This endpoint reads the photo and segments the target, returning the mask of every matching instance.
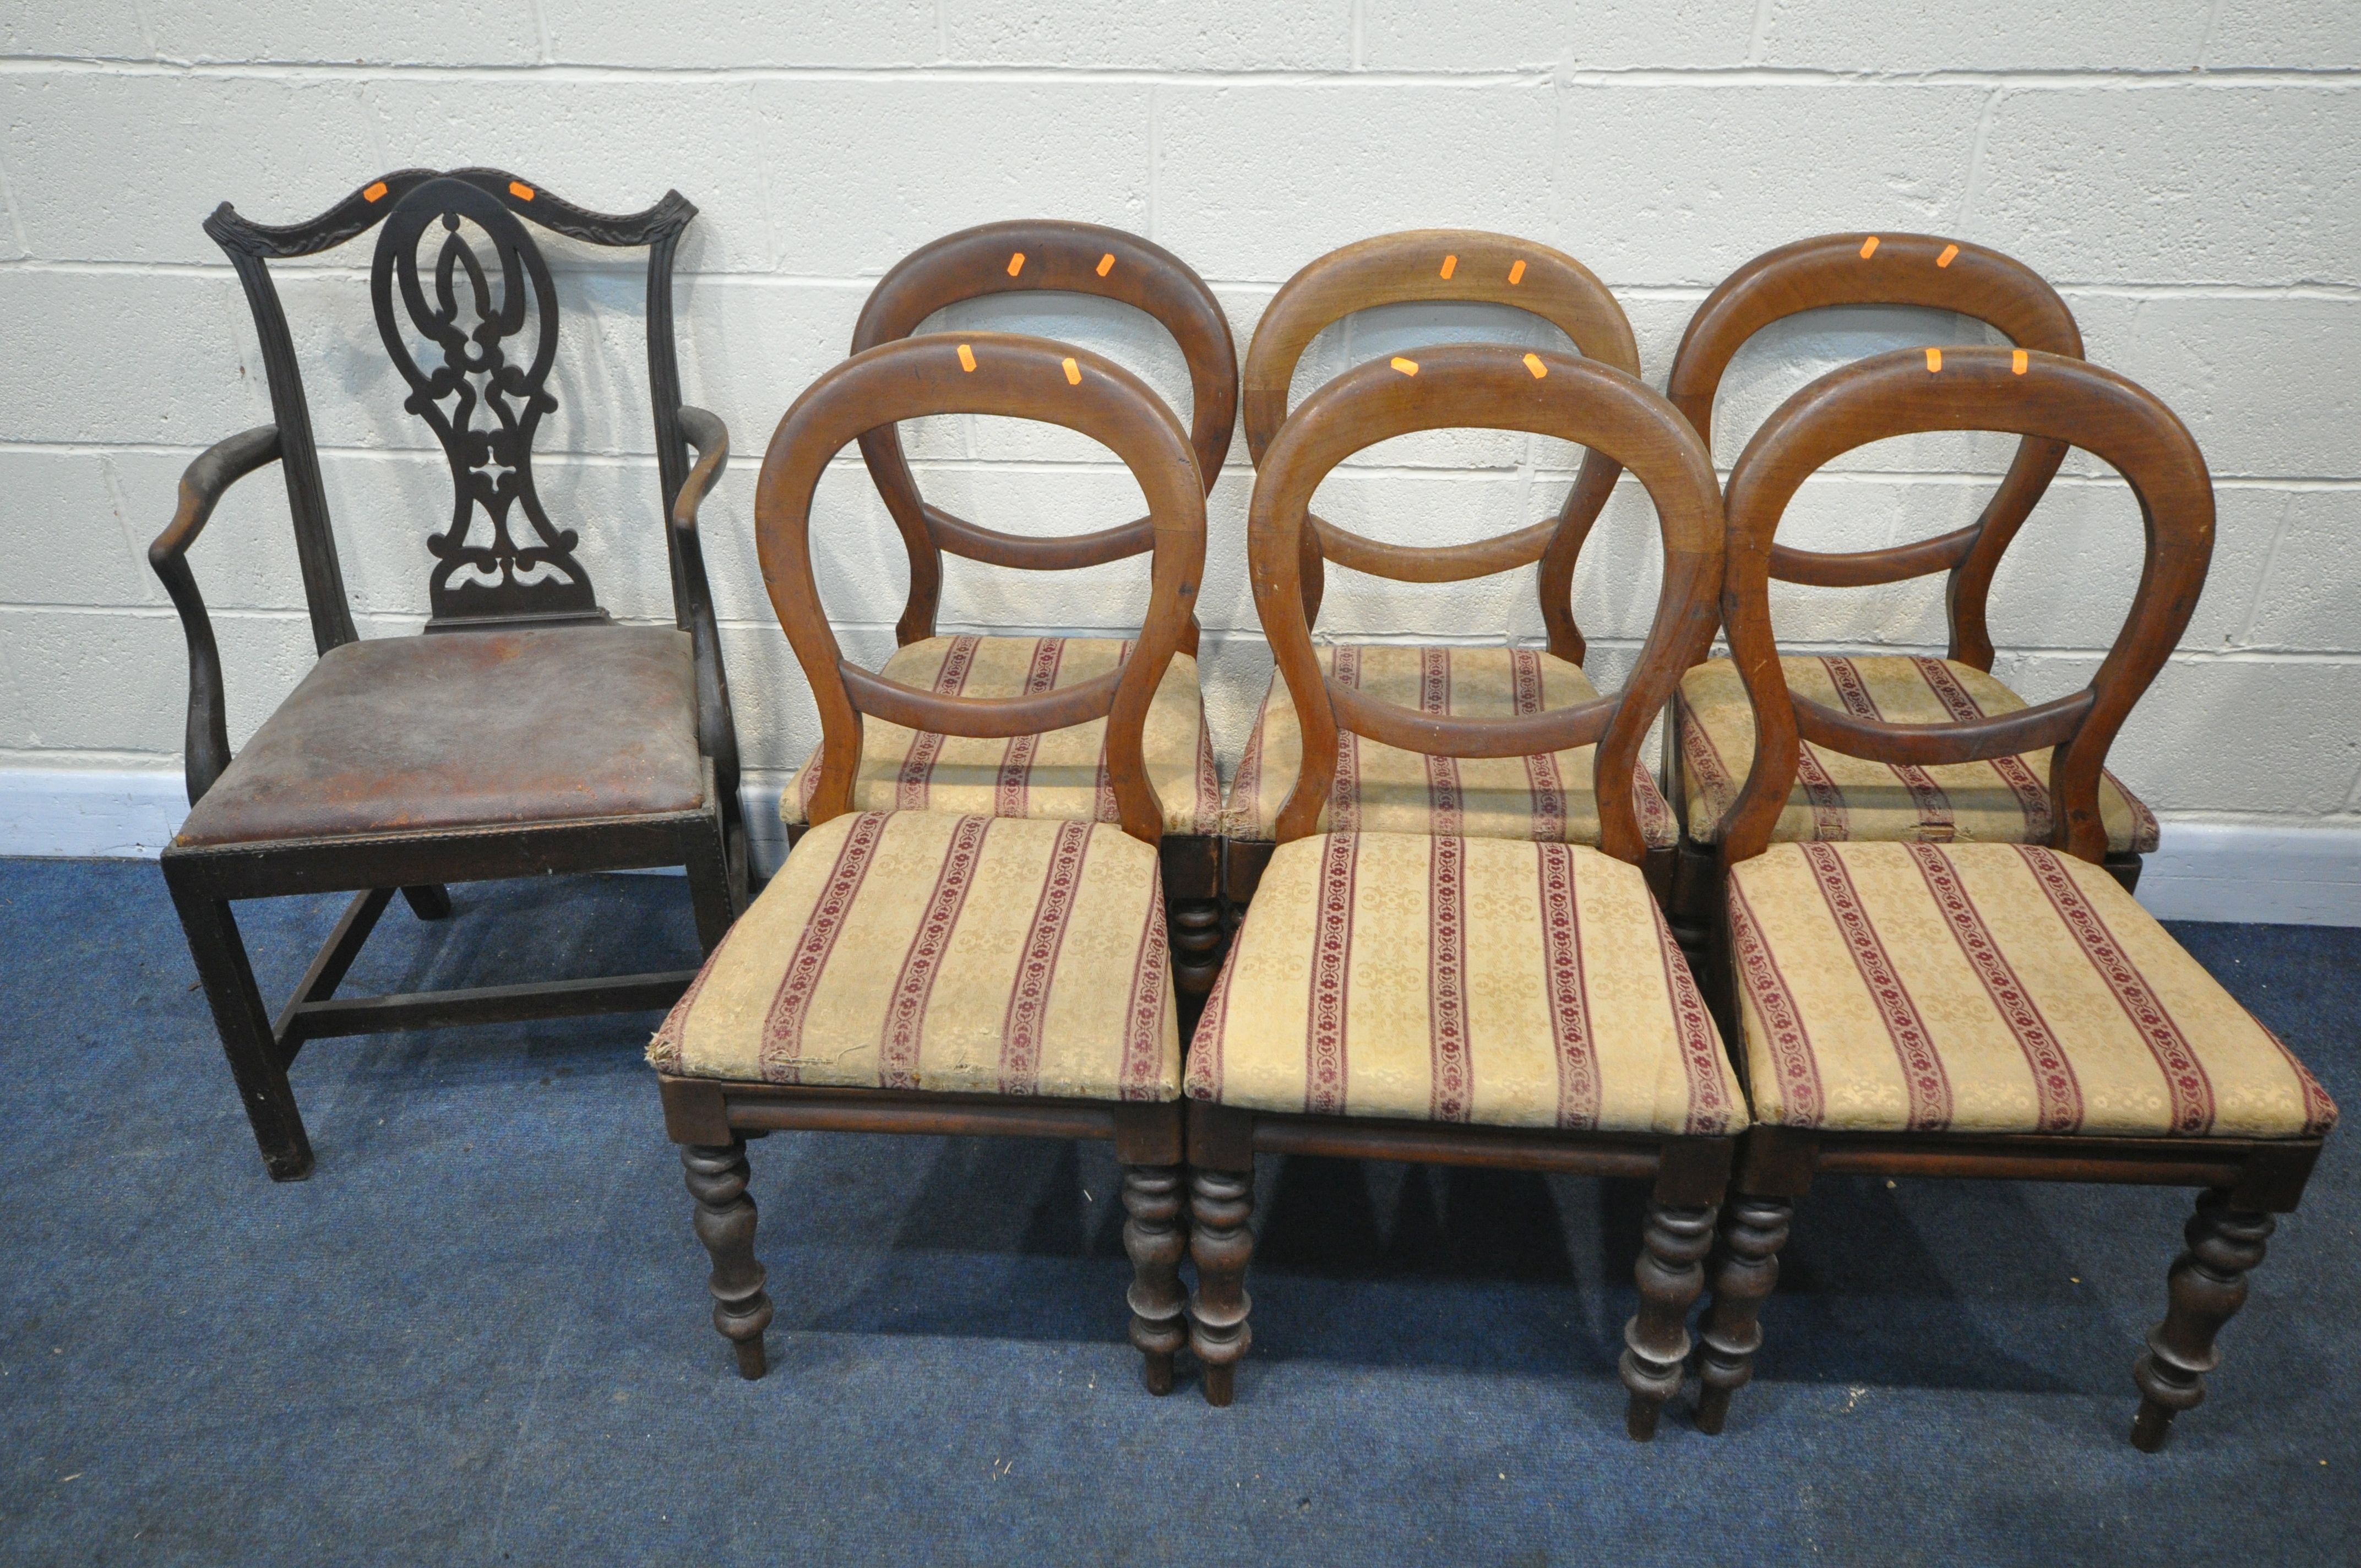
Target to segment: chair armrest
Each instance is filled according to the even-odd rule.
[[[717,415],[699,408],[685,405],[677,410],[676,423],[683,439],[697,452],[699,457],[684,481],[673,509],[672,526],[686,535],[697,529],[698,508],[726,466],[730,451],[726,425]]]
[[[280,434],[275,426],[263,426],[226,438],[199,455],[186,469],[181,482],[178,507],[170,524],[149,547],[148,562],[165,586],[181,619],[191,665],[184,750],[185,780],[190,803],[193,806],[227,766],[231,754],[227,740],[223,677],[217,646],[204,605],[186,559],[186,552],[201,533],[219,500],[235,481],[281,456]]]
[[[718,627],[703,559],[697,516],[699,508],[728,463],[729,448],[727,427],[718,416],[700,408],[683,405],[675,415],[680,434],[699,455],[677,493],[670,521],[680,566],[682,585],[696,666],[700,750],[715,762],[717,786],[730,801],[729,817],[734,822],[739,759],[725,674],[719,647]]]

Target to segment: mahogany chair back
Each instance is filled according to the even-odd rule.
[[[1719,285],[1693,315],[1668,380],[1667,394],[1710,447],[1714,401],[1729,364],[1744,343],[1776,321],[1818,308],[1843,305],[1893,305],[1938,309],[1974,318],[1998,330],[2020,349],[2081,358],[2082,342],[2070,310],[2045,280],[2013,258],[1980,246],[1919,235],[1830,235],[1800,241],[1754,258]],[[1821,587],[1875,586],[1948,570],[1949,658],[1989,673],[1994,657],[1986,619],[1990,586],[2001,557],[2046,490],[2068,450],[2064,443],[2026,438],[1977,521],[1934,538],[1879,550],[1829,554],[1775,545],[1770,573],[1780,580]]]
[[[906,256],[876,286],[859,318],[851,347],[854,355],[911,335],[930,314],[961,301],[1027,290],[1097,295],[1133,306],[1159,322],[1180,345],[1190,373],[1192,403],[1189,435],[1202,488],[1211,488],[1225,459],[1238,405],[1238,369],[1231,327],[1213,295],[1198,275],[1171,252],[1125,231],[1079,223],[1042,220],[994,223],[945,236]],[[1082,534],[1049,538],[1020,536],[979,526],[922,500],[895,424],[884,424],[859,437],[863,460],[905,541],[910,565],[910,595],[895,632],[904,645],[932,636],[942,581],[941,554],[1025,570],[1060,570],[1104,564],[1149,551],[1153,531],[1151,518]],[[1180,651],[1195,654],[1199,633],[1192,613],[1184,630]]]
[[[1304,754],[1297,783],[1278,815],[1275,838],[1281,843],[1310,835],[1333,785],[1339,729],[1426,755],[1515,758],[1594,745],[1601,850],[1638,865],[1645,852],[1633,796],[1633,769],[1646,732],[1685,671],[1711,642],[1722,555],[1719,489],[1703,444],[1671,404],[1631,375],[1591,359],[1487,345],[1453,345],[1422,351],[1417,361],[1367,362],[1323,386],[1285,423],[1261,457],[1250,513],[1248,552],[1257,609],[1299,718]],[[1311,635],[1311,609],[1302,583],[1312,495],[1323,478],[1349,455],[1400,434],[1450,426],[1514,430],[1562,438],[1587,446],[1599,460],[1634,472],[1657,507],[1665,568],[1654,617],[1631,678],[1620,694],[1537,714],[1481,718],[1425,714],[1376,698],[1323,674]]]
[[[1131,373],[1086,349],[1025,335],[979,333],[963,337],[932,334],[880,345],[849,359],[818,378],[785,414],[771,441],[758,479],[755,511],[759,559],[774,608],[810,684],[821,719],[820,775],[808,812],[815,826],[850,810],[865,714],[924,732],[972,737],[1006,737],[1047,732],[1105,718],[1107,770],[1123,830],[1151,846],[1160,841],[1162,813],[1142,761],[1143,730],[1150,698],[1191,625],[1204,549],[1203,486],[1190,440],[1163,400]],[[898,421],[950,412],[1038,419],[1074,430],[1113,450],[1132,472],[1149,503],[1149,515],[1132,526],[1151,555],[1150,606],[1138,639],[1118,669],[1091,680],[1034,695],[997,698],[957,696],[908,687],[845,662],[820,601],[811,557],[810,507],[820,473],[844,444]]]
[[[1730,646],[1754,712],[1758,741],[1744,789],[1718,830],[1725,867],[1763,852],[1795,781],[1799,736],[1817,746],[1894,765],[1937,765],[2007,757],[2051,746],[2052,846],[2098,864],[2107,852],[2097,790],[2106,752],[2130,709],[2163,664],[2194,610],[2210,559],[2215,514],[2209,473],[2191,433],[2159,400],[2125,378],[2081,360],[2036,351],[1980,347],[1894,351],[1839,368],[1799,390],[1761,427],[1734,468],[1727,494],[1728,545],[1721,608]],[[2080,446],[2115,467],[2140,503],[2147,541],[2141,578],[2122,628],[2088,686],[2071,695],[2014,712],[1948,724],[1904,725],[1853,716],[1792,695],[1784,683],[1770,617],[1767,582],[1777,571],[1776,526],[1804,479],[1845,451],[1891,436],[1954,429],[2019,433],[2028,448]]]
[[[1301,356],[1322,330],[1357,312],[1393,303],[1441,302],[1493,303],[1519,308],[1560,328],[1585,357],[1637,378],[1641,366],[1628,318],[1601,281],[1571,257],[1529,241],[1467,229],[1404,231],[1356,242],[1309,263],[1282,287],[1262,316],[1249,347],[1245,379],[1244,424],[1250,455],[1259,468],[1290,414],[1290,388]],[[1612,490],[1621,466],[1596,450],[1588,453],[1557,517],[1493,539],[1445,548],[1396,545],[1367,538],[1312,515],[1301,574],[1307,620],[1316,620],[1323,586],[1323,560],[1402,582],[1448,582],[1488,576],[1540,561],[1540,600],[1551,653],[1578,665],[1587,648],[1570,609],[1572,576],[1583,542]]]

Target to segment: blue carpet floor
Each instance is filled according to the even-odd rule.
[[[2338,1563],[2361,1555],[2361,1345],[2350,1327],[2361,1288],[2361,1156],[2352,1131],[2332,1140],[2302,1212],[2282,1223],[2207,1399],[2159,1457],[2129,1448],[2130,1370],[2190,1201],[2176,1190],[1828,1179],[1801,1211],[1760,1370],[1720,1439],[1702,1438],[1675,1412],[1652,1447],[1626,1442],[1615,1368],[1643,1194],[1628,1184],[1287,1159],[1260,1171],[1254,1350],[1232,1409],[1145,1394],[1125,1332],[1115,1167],[1105,1146],[794,1134],[754,1145],[754,1186],[777,1310],[767,1380],[741,1383],[708,1321],[702,1255],[640,1049],[650,1016],[316,1042],[293,1070],[320,1165],[306,1184],[265,1179],[156,869],[128,862],[0,862],[0,1562],[35,1563]],[[347,989],[387,990],[688,962],[695,949],[683,883],[618,877],[455,888],[456,920],[422,926],[396,903]],[[2308,1060],[2348,1109],[2361,1104],[2361,931],[2191,925],[2181,938]],[[285,994],[340,901],[300,900],[243,907],[267,996]]]

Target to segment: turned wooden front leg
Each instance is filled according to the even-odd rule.
[[[1175,1384],[1174,1356],[1188,1340],[1185,1318],[1186,1299],[1178,1269],[1187,1245],[1180,1220],[1183,1181],[1179,1168],[1169,1166],[1126,1166],[1123,1168],[1123,1201],[1127,1215],[1122,1237],[1135,1271],[1127,1299],[1131,1308],[1130,1340],[1144,1354],[1146,1384],[1153,1395],[1170,1394]]]
[[[1686,1322],[1689,1310],[1704,1289],[1703,1259],[1712,1245],[1716,1209],[1710,1205],[1674,1207],[1651,1200],[1643,1230],[1643,1249],[1634,1270],[1641,1299],[1640,1310],[1625,1325],[1626,1350],[1620,1361],[1620,1377],[1630,1392],[1626,1430],[1633,1440],[1646,1442],[1654,1435],[1661,1409],[1679,1389],[1691,1343]]]
[[[1779,1270],[1777,1255],[1788,1236],[1794,1204],[1786,1200],[1747,1196],[1733,1200],[1722,1212],[1712,1286],[1713,1294],[1702,1332],[1698,1367],[1701,1388],[1696,1412],[1697,1429],[1709,1435],[1721,1432],[1733,1394],[1751,1380],[1753,1357],[1763,1343],[1758,1313],[1775,1287]]]
[[[1199,1288],[1189,1302],[1190,1345],[1203,1366],[1203,1389],[1207,1403],[1218,1407],[1230,1405],[1235,1392],[1235,1366],[1252,1343],[1247,1320],[1251,1303],[1243,1283],[1254,1243],[1248,1225],[1253,1205],[1252,1171],[1191,1170],[1190,1252],[1198,1272]]]
[[[714,1262],[708,1287],[714,1299],[713,1321],[716,1330],[734,1344],[740,1375],[749,1380],[762,1377],[768,1367],[762,1336],[774,1317],[774,1306],[765,1290],[766,1272],[752,1251],[759,1215],[747,1189],[749,1170],[743,1139],[725,1145],[684,1145],[680,1151],[686,1186],[696,1201],[695,1230]]]
[[[2216,1335],[2247,1299],[2246,1273],[2260,1264],[2276,1222],[2267,1213],[2231,1207],[2228,1192],[2217,1190],[2202,1194],[2184,1232],[2187,1245],[2169,1270],[2169,1314],[2147,1333],[2147,1351],[2135,1363],[2134,1378],[2143,1396],[2131,1432],[2134,1445],[2146,1453],[2164,1447],[2176,1414],[2198,1406],[2205,1395],[2203,1375],[2219,1365]]]

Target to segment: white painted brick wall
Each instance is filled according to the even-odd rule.
[[[749,763],[774,784],[813,740],[812,707],[763,594],[749,532],[752,472],[778,414],[841,351],[873,280],[913,246],[977,221],[1042,214],[1126,226],[1177,250],[1213,281],[1243,345],[1277,285],[1324,248],[1391,227],[1469,225],[1529,236],[1583,258],[1622,298],[1657,384],[1703,292],[1756,252],[1822,230],[1930,229],[1996,245],[2052,277],[2080,316],[2092,356],[2147,383],[2189,421],[2221,481],[2219,549],[2184,649],[2124,733],[2114,766],[2161,809],[2232,823],[2361,825],[2361,7],[2345,0],[2096,0],[2089,5],[1752,0],[1432,5],[1421,0],[1010,5],[933,0],[779,6],[728,0],[667,15],[613,0],[460,0],[354,9],[278,0],[89,0],[0,16],[0,311],[8,351],[0,411],[0,770],[174,768],[185,675],[178,628],[142,557],[194,452],[269,415],[244,302],[199,220],[223,198],[265,222],[305,218],[368,176],[407,165],[504,164],[588,206],[631,211],[675,184],[700,205],[678,280],[686,393],[728,420],[741,457],[707,510],[708,546]],[[424,613],[424,536],[448,504],[442,463],[401,402],[366,308],[367,246],[284,271],[355,605],[368,633],[407,631]],[[569,319],[538,472],[610,607],[633,620],[667,614],[631,269],[554,243]],[[1994,599],[2003,674],[2039,699],[2086,678],[2131,592],[2137,510],[2103,467],[2078,456],[2008,561]],[[1321,506],[1389,539],[1469,538],[1547,514],[1579,458],[1559,443],[1467,433],[1389,442],[1331,478]],[[236,489],[194,556],[228,659],[232,730],[241,740],[301,675],[310,651],[280,480],[269,470]],[[931,420],[908,433],[928,494],[1003,527],[1063,532],[1132,515],[1129,477],[1078,437],[996,421]],[[1950,435],[1881,444],[1807,485],[1794,518],[1798,543],[1866,548],[1971,518],[2012,443]],[[1918,313],[1853,310],[1782,323],[1734,365],[1714,441],[1725,466],[1776,401],[1832,364],[1890,345],[1957,339],[1959,325]],[[1215,490],[1203,611],[1208,679],[1226,772],[1269,670],[1246,585],[1242,533],[1251,478],[1241,441]],[[882,660],[905,587],[900,547],[855,465],[823,484],[824,586],[852,652]],[[1356,636],[1539,637],[1530,579],[1416,589],[1336,573],[1324,626]],[[949,624],[1104,629],[1137,611],[1137,563],[1050,580],[952,565],[943,604]],[[1576,590],[1601,680],[1620,676],[1650,609],[1657,574],[1649,510],[1628,482],[1596,533]],[[1806,646],[1921,650],[1941,641],[1938,584],[1781,595],[1783,634]],[[1046,331],[1112,352],[1186,408],[1186,375],[1162,334],[1104,304],[1024,297],[957,307],[945,325]],[[1559,341],[1511,312],[1394,310],[1348,323],[1308,354],[1299,391],[1352,361],[1475,333]]]

